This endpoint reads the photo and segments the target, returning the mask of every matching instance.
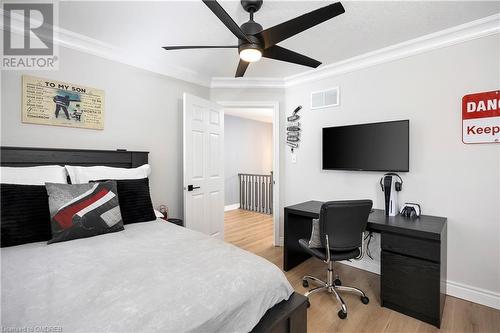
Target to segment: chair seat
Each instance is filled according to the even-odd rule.
[[[355,248],[357,249],[346,251],[338,251],[330,250],[330,257],[332,261],[338,261],[352,259],[357,257],[361,254],[359,248]],[[310,254],[322,260],[327,260],[325,249],[321,248],[309,248],[309,239],[299,239],[299,243],[302,248]]]

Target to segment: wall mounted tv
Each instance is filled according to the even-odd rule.
[[[394,121],[343,126],[323,128],[322,139],[322,162],[324,170],[346,170],[369,171],[394,171],[405,172],[409,171],[409,120],[402,120],[400,121]]]

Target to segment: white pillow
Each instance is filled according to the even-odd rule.
[[[67,184],[67,173],[64,167],[56,165],[49,165],[47,166],[25,167],[0,167],[0,177],[1,183],[8,184],[33,185],[45,185],[46,182]]]
[[[102,180],[142,179],[148,177],[151,172],[150,164],[146,164],[136,168],[120,168],[101,166],[84,167],[78,166],[72,166],[66,165],[65,167],[69,175],[72,184],[77,184],[88,183],[89,181]]]

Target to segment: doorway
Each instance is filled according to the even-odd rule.
[[[225,209],[230,216],[244,216],[255,219],[256,215],[263,214],[269,216],[259,220],[270,222],[272,219],[272,241],[274,246],[280,245],[279,236],[279,103],[274,101],[258,102],[222,101],[217,103],[224,107],[225,123]],[[230,212],[238,208],[241,213]]]

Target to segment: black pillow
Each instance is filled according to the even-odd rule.
[[[156,219],[150,194],[149,183],[149,178],[141,178],[143,179],[138,179],[116,180],[117,186],[118,197],[123,223],[124,224],[152,221]],[[95,180],[99,182],[106,180]]]
[[[1,184],[0,197],[1,217],[0,215],[1,227],[1,247],[20,245],[33,242],[46,241],[51,238],[50,216],[48,196],[44,185],[31,185]]]

